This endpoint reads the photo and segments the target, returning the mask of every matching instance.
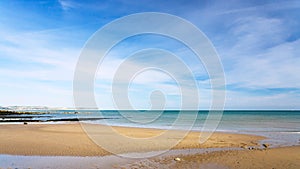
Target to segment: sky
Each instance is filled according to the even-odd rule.
[[[160,12],[175,15],[192,23],[206,35],[216,49],[223,67],[226,80],[226,92],[225,109],[300,109],[300,21],[300,1],[196,1],[148,0],[138,1],[116,0],[99,1],[93,0],[82,1],[68,0],[1,0],[0,8],[0,106],[6,106],[19,105],[61,107],[74,107],[73,94],[73,82],[75,67],[83,47],[92,35],[103,26],[121,17],[135,13],[148,12]],[[173,39],[156,35],[140,35],[126,39],[115,46],[107,55],[100,66],[95,78],[95,98],[100,109],[116,109],[112,94],[112,81],[115,73],[122,62],[130,55],[147,48],[157,48],[169,51],[178,56],[191,70],[194,74],[199,92],[200,100],[199,109],[209,109],[211,105],[211,91],[210,80],[203,64],[196,62],[194,53],[181,43]],[[166,73],[156,70],[151,70],[138,73],[127,89],[130,102],[135,109],[148,109],[152,107],[150,98],[153,91],[160,90],[165,96],[165,109],[179,109],[181,105],[180,92],[182,88],[194,92],[187,84],[179,87],[175,80]],[[146,63],[159,64],[168,63],[168,55],[158,57],[145,55],[144,57],[131,63],[131,67],[140,66]],[[176,72],[178,64],[169,65]],[[184,76],[178,76],[178,81],[183,80]],[[190,104],[195,100],[189,100]]]

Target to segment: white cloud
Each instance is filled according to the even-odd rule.
[[[234,54],[235,57],[240,57],[247,56],[254,57],[250,55],[261,53],[261,50],[263,50],[275,45],[277,45],[285,41],[288,36],[287,30],[284,26],[284,22],[279,19],[259,17],[242,17],[244,18],[239,18],[235,21],[231,27],[230,32],[231,38],[234,39],[233,45],[230,49],[230,54]]]
[[[300,108],[295,102],[299,102],[299,93],[295,92],[288,92],[288,89],[300,89],[300,79],[299,75],[300,69],[298,65],[300,64],[300,50],[298,46],[300,46],[300,40],[298,39],[290,41],[287,40],[291,34],[288,26],[284,20],[276,18],[256,17],[240,17],[231,25],[232,41],[232,45],[224,44],[227,48],[223,48],[221,53],[225,68],[226,80],[229,87],[227,91],[227,108],[243,108],[258,109],[265,108],[270,109],[275,108]],[[266,89],[274,89],[274,91],[269,91]]]
[[[3,30],[0,34],[1,38],[0,45],[1,62],[0,64],[4,65],[0,67],[0,77],[2,81],[0,90],[2,94],[0,98],[1,104],[39,105],[62,106],[60,105],[72,106],[72,83],[75,65],[79,53],[79,49],[62,47],[56,44],[58,38],[54,35],[48,32],[28,33],[13,32],[7,30]]]
[[[77,8],[78,6],[78,4],[73,1],[69,0],[58,0],[58,3],[61,5],[62,9],[66,11],[73,8]]]
[[[227,95],[225,107],[227,109],[252,109],[256,110],[263,109],[272,109],[270,110],[279,109],[299,109],[298,101],[299,99],[299,95],[292,95],[289,93],[284,93],[273,95],[258,95],[260,96],[255,95],[247,94],[236,91],[227,91]]]
[[[79,53],[79,49],[69,48],[61,48],[55,45],[51,44],[56,42],[49,42],[49,38],[43,33],[35,35],[31,34],[29,35],[25,34],[21,34],[13,35],[13,33],[7,32],[1,34],[2,39],[3,41],[0,45],[0,52],[3,58],[22,63],[23,64],[14,65],[14,70],[10,67],[4,68],[5,67],[0,68],[1,71],[0,74],[13,77],[20,78],[25,77],[32,78],[36,80],[72,80],[73,76],[73,72],[77,58]]]
[[[192,82],[187,76],[186,72],[182,70],[181,66],[173,63],[169,60],[163,57],[153,57],[146,59],[148,64],[145,64],[143,59],[132,61],[127,61],[124,71],[128,72],[136,70],[144,70],[140,72],[137,72],[128,78],[126,76],[122,76],[116,80],[112,88],[112,82],[117,71],[126,58],[122,59],[114,57],[106,57],[100,66],[97,74],[96,87],[97,102],[100,107],[104,107],[108,105],[114,105],[112,92],[118,94],[118,99],[122,98],[125,99],[130,99],[134,107],[143,108],[149,107],[150,95],[152,92],[158,90],[164,93],[166,99],[166,108],[171,109],[181,108],[181,104],[180,100],[182,96],[181,90],[185,98],[190,99],[184,103],[189,103],[184,107],[191,108],[196,104],[200,104],[200,108],[209,108],[210,104],[211,91],[210,88],[209,80],[201,81],[196,82],[200,88],[192,87]],[[167,63],[171,76],[167,73],[158,69],[155,69],[155,66],[151,67],[148,69],[142,69],[148,67],[145,65],[157,65],[158,68],[162,64],[166,65]],[[200,100],[194,99],[194,95],[199,92]],[[126,90],[129,98],[122,94]]]
[[[258,54],[254,55],[250,57],[242,57],[237,60],[232,70],[226,73],[227,81],[230,84],[238,84],[242,87],[253,88],[300,88],[300,78],[297,72],[300,72],[299,63],[300,65],[300,59],[299,57],[300,51],[298,47],[300,44],[300,40],[295,41],[283,43],[282,44],[271,48]]]
[[[256,5],[242,8],[234,9],[225,10],[218,13],[216,14],[221,15],[232,14],[241,13],[263,11],[271,11],[284,10],[296,8],[300,8],[300,4],[299,1],[295,0],[290,0],[292,1],[276,2],[270,3],[268,4]]]

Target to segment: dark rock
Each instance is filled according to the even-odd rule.
[[[261,145],[265,148],[267,148],[271,145],[269,144],[265,143]]]
[[[254,150],[254,147],[248,147],[249,150]]]

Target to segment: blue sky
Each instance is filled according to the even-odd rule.
[[[24,0],[1,0],[0,8],[0,106],[19,105],[41,105],[59,107],[73,107],[72,83],[76,62],[85,43],[93,33],[106,24],[123,16],[139,12],[163,12],[179,16],[191,22],[206,34],[216,48],[224,68],[226,80],[226,109],[300,109],[300,28],[300,1],[179,1],[157,1],[153,0],[137,1],[108,1],[42,0],[38,1]],[[161,48],[180,56],[195,74],[200,91],[201,102],[199,107],[206,110],[210,105],[210,89],[209,80],[205,70],[201,64],[195,64],[193,60],[194,55],[178,42],[164,37],[146,35],[131,38],[117,45],[107,56],[97,75],[95,83],[95,94],[100,108],[107,109],[114,109],[111,97],[111,81],[115,70],[125,57],[141,49],[152,47]],[[157,71],[148,71],[134,78],[129,95],[134,107],[141,109],[149,108],[149,93],[158,88],[166,94],[167,103],[166,107],[172,109],[180,108],[180,100],[178,87],[171,78]],[[137,66],[145,62],[160,62],[150,57],[131,66]]]

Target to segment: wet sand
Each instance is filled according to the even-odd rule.
[[[201,154],[169,156],[160,158],[155,158],[148,160],[144,160],[136,162],[129,164],[118,166],[121,168],[165,168],[180,169],[184,168],[199,169],[249,169],[300,169],[300,146],[293,146],[291,147],[287,147],[267,149],[253,150],[245,150],[223,151],[219,151]],[[174,158],[180,158],[180,161],[175,161]]]

